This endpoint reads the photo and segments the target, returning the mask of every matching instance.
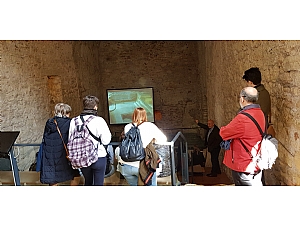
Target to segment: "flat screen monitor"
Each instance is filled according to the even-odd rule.
[[[0,153],[9,153],[10,150],[15,142],[17,138],[20,133],[20,131],[0,131]]]
[[[153,94],[153,87],[146,87],[144,88],[138,88],[116,89],[107,89],[107,98],[109,117],[109,124],[126,124],[132,122],[132,115],[135,108],[140,107],[144,108],[147,113],[147,120],[150,122],[154,122]]]

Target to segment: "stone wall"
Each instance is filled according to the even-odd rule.
[[[207,83],[201,83],[201,89],[207,89],[207,95],[208,117],[216,120],[216,124],[220,127],[228,124],[235,115],[239,107],[238,100],[240,90],[246,85],[242,78],[244,71],[251,67],[259,67],[262,73],[262,82],[270,93],[272,104],[272,119],[276,132],[276,137],[279,141],[279,157],[273,169],[266,171],[266,179],[268,184],[287,185],[300,185],[299,169],[300,163],[299,147],[300,113],[299,109],[300,105],[300,41],[206,41],[202,42],[198,42],[200,80]]]
[[[22,131],[16,143],[37,143],[41,141],[46,120],[51,117],[54,105],[60,101],[68,103],[73,108],[72,116],[78,115],[82,109],[82,97],[88,94],[97,95],[100,100],[99,114],[108,120],[106,97],[106,89],[121,88],[154,87],[154,108],[162,112],[162,119],[155,123],[172,139],[172,135],[179,131],[196,133],[203,137],[204,131],[195,128],[194,119],[199,119],[204,124],[208,118],[213,118],[218,126],[226,125],[235,115],[239,107],[238,102],[238,96],[240,91],[246,84],[241,78],[245,70],[256,65],[262,70],[263,82],[271,94],[272,106],[272,118],[279,142],[279,157],[274,168],[266,172],[268,184],[293,185],[300,185],[299,128],[299,99],[300,41],[115,41],[0,41],[0,131],[17,130]],[[27,170],[35,156],[36,148],[20,148],[20,154],[17,160],[20,170]],[[113,134],[121,131],[123,126],[110,126]]]
[[[195,125],[194,118],[203,119],[201,111],[200,111],[202,99],[200,94],[198,72],[198,61],[197,42],[177,41],[100,41],[100,73],[102,81],[102,85],[103,89],[124,88],[153,87],[154,91],[154,109],[162,112],[162,119],[155,123],[167,133],[173,134],[182,128],[190,128]],[[112,133],[123,131],[123,126],[117,126],[111,126]],[[102,93],[104,101],[103,106],[107,106],[105,89]],[[107,119],[107,109],[105,108],[103,117]]]
[[[73,115],[78,114],[82,109],[82,105],[81,100],[83,96],[89,93],[96,95],[100,95],[99,90],[100,82],[98,70],[99,65],[98,42],[55,41],[0,41],[0,75],[1,83],[0,92],[1,96],[0,103],[0,131],[9,131],[16,130],[21,131],[16,143],[37,143],[41,142],[45,123],[48,118],[53,116],[53,110],[56,103],[61,102],[68,103],[73,109]],[[20,153],[18,158],[17,158],[20,170],[28,169],[35,157],[36,148],[25,148],[19,147]]]
[[[88,94],[99,96],[100,102],[98,113],[108,121],[108,116],[106,98],[106,89],[119,88],[154,87],[154,108],[162,112],[162,119],[156,123],[171,137],[182,128],[189,128],[193,132],[199,132],[195,127],[194,118],[202,119],[201,106],[202,100],[199,87],[197,42],[170,41],[54,41],[0,41],[0,95],[0,131],[17,130],[21,131],[16,143],[37,143],[41,142],[43,130],[47,119],[53,116],[53,109],[56,103],[61,102],[68,103],[73,109],[71,117],[77,115],[82,111],[82,98]],[[19,147],[18,165],[20,170],[27,170],[34,160],[37,147]],[[121,131],[124,126],[109,126],[113,134]]]

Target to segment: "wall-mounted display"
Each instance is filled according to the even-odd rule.
[[[153,87],[146,87],[144,88],[137,88],[111,89],[107,89],[107,98],[109,117],[109,124],[126,124],[132,122],[132,114],[135,108],[140,107],[144,108],[147,113],[147,118],[149,122],[154,122],[153,94]]]

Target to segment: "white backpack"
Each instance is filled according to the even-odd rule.
[[[257,163],[260,169],[271,169],[276,160],[278,156],[278,140],[270,135],[269,134],[265,134],[263,137],[261,144],[261,148],[258,154],[258,159]]]
[[[243,143],[240,141],[247,152],[249,152],[253,161],[256,161],[258,166],[261,170],[266,169],[271,169],[276,160],[278,156],[278,140],[271,135],[266,133],[266,129],[264,133],[261,128],[255,119],[249,114],[245,112],[241,112],[241,114],[243,114],[249,117],[256,125],[260,132],[262,136],[261,146],[260,149],[255,157],[252,156],[252,155]]]

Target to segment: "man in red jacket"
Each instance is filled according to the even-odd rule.
[[[235,185],[262,186],[261,177],[261,172],[256,163],[252,161],[251,155],[256,156],[259,149],[262,138],[260,133],[253,121],[245,115],[238,113],[236,117],[226,126],[220,128],[220,135],[223,140],[232,140],[230,144],[230,150],[225,151],[223,163],[232,170],[232,175]],[[257,121],[261,128],[265,128],[265,117],[259,105],[254,103],[258,100],[258,90],[252,87],[247,87],[241,90],[239,103],[241,107],[241,112],[244,111],[251,115]],[[247,152],[243,146],[243,144],[251,153]]]

